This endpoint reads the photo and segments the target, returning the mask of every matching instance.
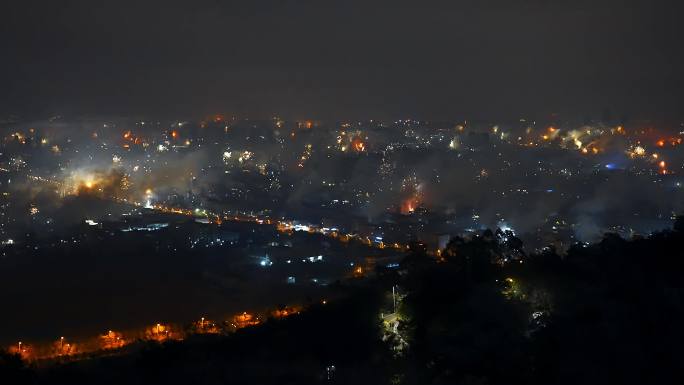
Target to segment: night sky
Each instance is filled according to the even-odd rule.
[[[172,117],[224,112],[253,117],[344,119],[364,118],[475,119],[516,119],[520,117],[544,117],[554,113],[572,120],[605,115],[677,123],[684,119],[684,53],[680,40],[684,33],[681,2],[653,0],[593,1],[502,0],[456,1],[268,1],[212,2],[168,1],[4,1],[0,9],[0,113],[27,116],[46,114],[124,115],[149,114]]]

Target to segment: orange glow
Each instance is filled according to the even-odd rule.
[[[286,307],[278,309],[277,309],[271,312],[271,316],[278,319],[287,317],[296,314],[297,314],[302,310],[298,307]]]
[[[666,162],[664,161],[660,161],[659,163],[659,167],[661,168],[665,168],[666,166]]]
[[[78,351],[75,345],[71,343],[66,342],[64,336],[59,339],[52,344],[51,354],[50,355],[54,357],[67,356],[73,355],[79,352]]]
[[[245,312],[241,313],[243,314],[239,314],[234,317],[233,318],[232,326],[238,329],[246,327],[253,326],[260,324],[261,322],[258,316]]]
[[[170,325],[161,324],[160,322],[155,325],[147,328],[144,333],[145,339],[150,340],[161,342],[172,339],[178,340],[182,337],[180,333],[172,329]]]
[[[403,202],[400,209],[401,213],[405,215],[412,214],[415,210],[416,207],[418,203],[414,197],[404,200]]]
[[[178,132],[174,130],[171,133],[172,138],[176,139],[178,136]]]
[[[194,332],[201,334],[217,334],[221,332],[220,327],[216,325],[214,321],[209,320],[202,317],[201,319],[194,323]]]
[[[105,334],[101,335],[99,340],[100,342],[100,348],[104,350],[115,349],[121,348],[121,347],[125,346],[127,342],[124,339],[121,333],[110,330]]]
[[[84,182],[84,186],[89,189],[91,189],[95,186],[95,182],[90,180]]]
[[[365,145],[363,141],[360,137],[356,136],[352,141],[352,147],[355,151],[360,152],[366,151],[365,150]]]
[[[662,139],[656,142],[656,145],[659,147],[664,147],[665,143],[666,142]]]
[[[23,360],[27,361],[31,361],[34,357],[33,350],[31,346],[27,345],[22,342],[18,342],[18,343],[10,347],[7,351],[11,354],[16,354],[20,355]]]

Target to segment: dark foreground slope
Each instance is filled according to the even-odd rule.
[[[594,245],[578,244],[561,257],[553,249],[527,256],[513,234],[487,232],[466,240],[455,237],[438,260],[415,247],[398,270],[378,271],[378,277],[363,288],[358,288],[346,299],[312,307],[296,316],[245,329],[227,336],[196,336],[162,345],[150,344],[141,349],[114,357],[106,357],[39,368],[25,365],[17,357],[5,354],[0,357],[1,383],[52,384],[307,384],[326,383],[357,384],[684,384],[684,328],[684,233],[681,219],[672,230],[629,241],[610,235]],[[395,286],[398,312],[392,313],[391,286]]]
[[[454,239],[443,253],[444,261],[435,265],[415,254],[406,261],[409,272],[403,284],[408,294],[402,303],[402,329],[410,348],[403,359],[408,363],[402,375],[406,383],[529,384],[603,384],[684,383],[684,328],[684,222],[680,219],[673,230],[655,234],[648,238],[628,241],[608,234],[597,245],[578,244],[561,257],[551,248],[537,255],[525,256],[517,252],[518,241],[510,236],[488,232],[470,240]]]
[[[381,382],[388,375],[377,368],[387,367],[383,362],[389,357],[379,336],[379,323],[376,318],[377,298],[372,290],[361,289],[347,300],[313,306],[304,313],[281,320],[271,320],[257,327],[247,328],[227,336],[197,335],[180,342],[171,342],[163,344],[150,343],[137,351],[119,356],[98,358],[56,365],[46,368],[23,368],[14,356],[5,356],[3,366],[4,384],[14,383],[52,384],[301,384],[325,382],[329,377],[345,383]]]

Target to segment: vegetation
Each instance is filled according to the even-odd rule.
[[[528,384],[683,383],[684,356],[680,352],[684,337],[681,326],[684,320],[684,271],[682,219],[680,217],[674,230],[628,241],[611,234],[595,245],[577,244],[561,257],[552,249],[527,257],[516,256],[501,237],[487,233],[467,241],[455,238],[444,252],[444,263],[415,263],[422,257],[415,254],[404,283],[408,292],[402,304],[403,328],[411,347],[404,359],[408,368],[403,378],[405,383]]]
[[[512,233],[487,231],[470,239],[454,238],[437,259],[428,255],[416,244],[398,270],[378,270],[377,278],[345,299],[313,306],[300,314],[241,330],[229,336],[195,335],[181,342],[149,343],[143,349],[125,354],[41,368],[27,367],[16,355],[0,354],[0,374],[6,383],[48,384],[272,384],[304,384],[327,383],[369,384],[650,384],[684,383],[684,356],[680,351],[684,341],[684,285],[683,274],[684,222],[680,217],[673,230],[627,241],[611,234],[595,245],[577,244],[562,256],[551,248],[530,256],[525,254],[519,241]],[[380,315],[398,322],[398,328],[383,326]],[[398,312],[394,314],[394,301],[398,301]],[[392,287],[398,294],[392,298]]]

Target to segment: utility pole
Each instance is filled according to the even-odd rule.
[[[397,285],[393,285],[392,288],[393,306],[393,312],[396,313],[396,297],[395,286]]]

